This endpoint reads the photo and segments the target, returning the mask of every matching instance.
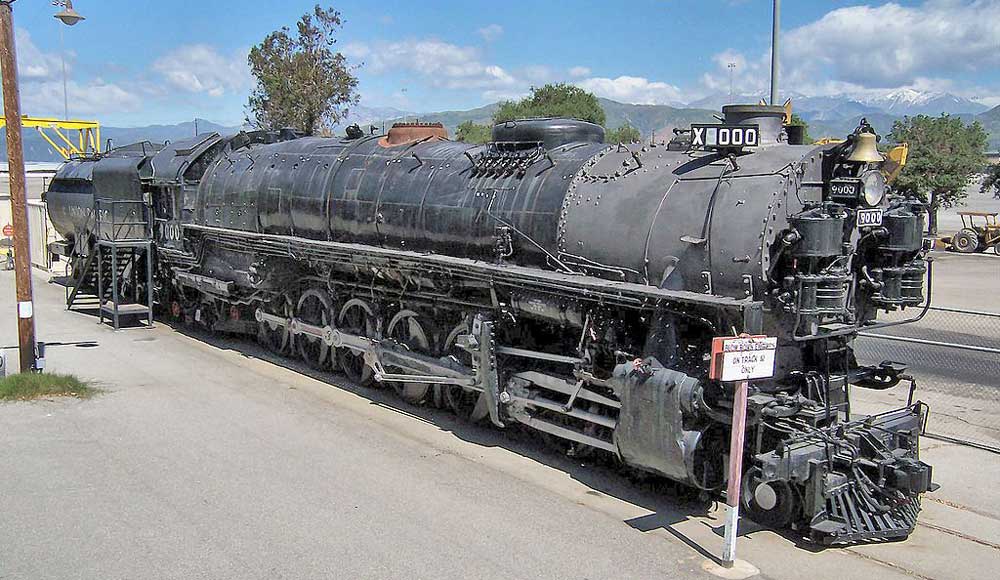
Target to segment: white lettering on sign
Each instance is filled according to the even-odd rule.
[[[161,229],[161,236],[164,240],[171,241],[178,241],[182,239],[182,231],[179,223],[165,223]]]
[[[775,350],[777,345],[777,337],[747,337],[745,338],[734,338],[726,339],[723,343],[723,352],[743,351],[766,350]]]
[[[705,127],[693,127],[692,130],[693,134],[692,143],[696,146],[701,146],[705,144],[704,135]]]
[[[861,182],[835,182],[830,184],[830,191],[832,195],[846,197],[858,197],[860,192]]]
[[[772,337],[734,338],[723,342],[721,381],[738,381],[773,377],[775,362],[775,352],[777,345],[777,339]]]
[[[883,211],[880,209],[867,209],[863,210],[859,210],[857,214],[857,228],[870,227],[877,227],[882,225],[883,217]]]
[[[692,146],[699,147],[737,148],[748,147],[755,147],[759,145],[759,127],[752,125],[691,125]]]

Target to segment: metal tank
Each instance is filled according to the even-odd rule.
[[[725,123],[760,125],[762,142],[752,155],[737,157],[718,152],[694,157],[686,150],[650,145],[633,148],[610,148],[587,162],[569,185],[559,224],[558,251],[562,259],[590,273],[613,272],[623,280],[636,281],[665,288],[745,298],[766,287],[765,280],[775,236],[787,227],[788,216],[802,211],[803,203],[821,201],[821,188],[802,189],[802,182],[820,182],[819,150],[814,146],[787,146],[781,133],[782,107],[751,107],[755,114],[749,115],[746,107],[726,107]],[[793,174],[788,168],[802,162],[802,170]]]
[[[76,245],[78,250],[84,250],[91,236],[105,239],[139,237],[146,235],[141,225],[127,225],[140,221],[147,201],[141,181],[150,175],[150,158],[161,146],[143,142],[112,150],[98,157],[74,159],[63,165],[53,178],[46,193],[47,210],[56,230],[66,241]],[[112,231],[111,225],[116,223],[127,224]]]
[[[60,167],[50,184],[45,196],[49,218],[57,232],[68,241],[74,241],[81,232],[85,231],[94,205],[94,186],[93,177],[94,161],[72,160]]]
[[[555,128],[546,127],[539,141],[501,142],[478,146],[444,140],[439,126],[394,126],[385,137],[374,136],[353,140],[306,138],[271,144],[253,145],[221,155],[208,170],[199,188],[197,224],[313,239],[378,245],[389,248],[437,252],[461,257],[492,258],[498,251],[517,264],[543,265],[551,261],[557,246],[557,228],[568,185],[585,162],[604,148],[590,123],[562,119]],[[579,134],[590,134],[591,142],[558,143],[573,139]]]

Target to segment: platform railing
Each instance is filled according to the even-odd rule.
[[[95,203],[96,229],[99,241],[122,242],[131,242],[146,241],[152,239],[152,228],[149,208],[144,200],[123,200],[97,199]]]
[[[1000,339],[1000,313],[933,305],[921,322],[861,333],[855,344],[855,353],[862,364],[876,364],[884,360],[901,361],[909,366],[907,373],[917,381],[915,397],[930,405],[930,416],[926,427],[928,435],[991,450],[1000,453]],[[885,316],[891,319],[905,317],[906,313],[892,313]]]

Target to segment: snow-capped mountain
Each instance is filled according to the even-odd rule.
[[[842,96],[890,114],[899,115],[914,115],[923,114],[936,116],[943,113],[952,114],[976,114],[986,111],[988,107],[969,99],[957,96],[951,93],[918,91],[913,89],[904,88],[880,92],[867,92],[866,94],[848,95]]]
[[[978,114],[990,108],[975,101],[949,93],[917,91],[912,89],[894,89],[882,91],[866,91],[862,93],[821,96],[807,96],[790,92],[782,92],[782,98],[792,98],[793,110],[807,119],[832,120],[869,114],[882,113],[897,116],[910,116],[922,114],[934,116],[942,114]],[[689,102],[688,107],[718,110],[724,105],[732,102],[743,103],[756,103],[767,96],[760,94],[743,94],[732,97],[719,93]]]

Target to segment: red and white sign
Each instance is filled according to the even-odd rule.
[[[775,363],[775,354],[778,338],[762,336],[744,336],[742,337],[718,337],[713,339],[710,367],[710,378],[727,382],[766,378],[773,376]]]
[[[733,414],[730,445],[727,502],[723,549],[723,565],[729,569],[735,561],[742,482],[742,458],[744,453],[745,431],[749,380],[772,377],[774,372],[777,337],[743,335],[736,337],[713,337],[709,376],[713,379],[734,383]]]
[[[14,232],[13,226],[10,224],[5,224],[2,230],[2,233],[4,237],[12,237]]]

